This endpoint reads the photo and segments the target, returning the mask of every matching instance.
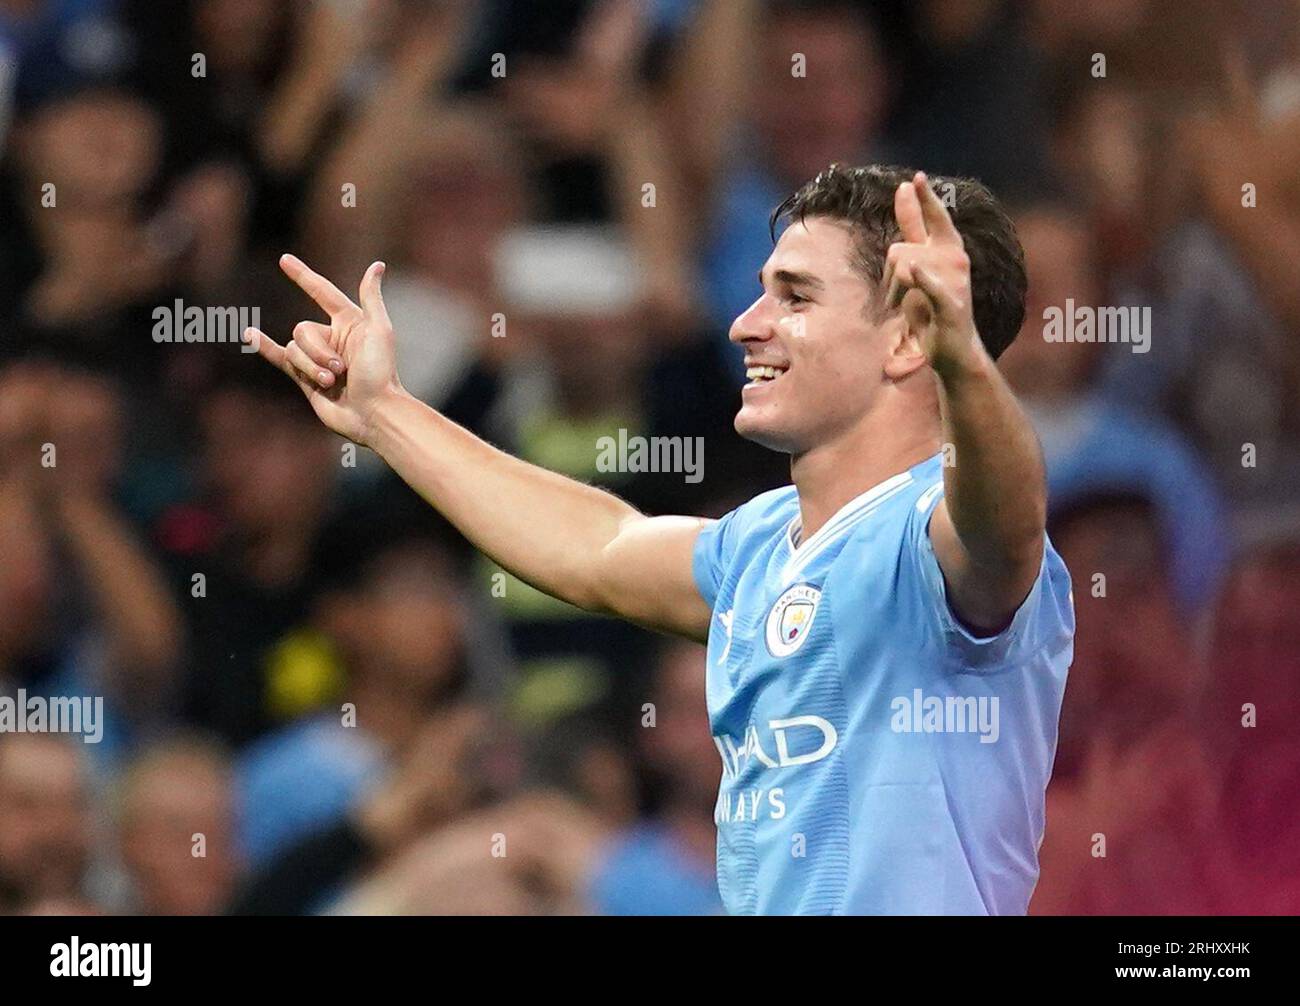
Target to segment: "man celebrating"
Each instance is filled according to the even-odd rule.
[[[1006,215],[983,185],[895,169],[831,166],[787,199],[771,217],[789,222],[760,273],[761,296],[733,322],[729,338],[744,349],[748,380],[734,425],[743,436],[791,456],[792,486],[762,494],[719,520],[643,515],[612,495],[511,458],[406,394],[393,365],[395,338],[380,295],[381,262],[370,266],[360,285],[360,306],[290,255],[280,265],[329,315],[329,324],[301,322],[286,348],[250,328],[261,354],[296,380],[321,420],[339,434],[370,447],[491,559],[542,590],[581,607],[708,642],[706,701],[724,769],[717,807],[719,888],[733,913],[1024,913],[1038,875],[1037,854],[1074,625],[1068,573],[1045,536],[1045,481],[1038,441],[993,362],[1022,325],[1026,282],[1021,249]]]

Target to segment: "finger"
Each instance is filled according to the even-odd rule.
[[[887,275],[883,278],[882,285],[885,292],[883,302],[885,311],[892,311],[902,299],[902,287],[892,266],[890,266]]]
[[[362,307],[367,315],[385,324],[390,324],[382,296],[381,287],[381,278],[385,271],[386,267],[382,261],[377,261],[370,266],[362,279],[359,292]]]
[[[256,352],[274,366],[287,372],[292,371],[287,362],[285,348],[277,343],[258,328],[250,327],[244,331],[244,341],[253,347]]]
[[[904,296],[912,284],[910,265],[920,253],[924,252],[926,246],[896,242],[889,247],[886,257],[886,266],[881,280],[885,290],[885,304],[887,310],[893,310],[901,304]]]
[[[250,327],[244,331],[244,341],[253,346],[259,354],[278,369],[287,374],[306,394],[310,394],[316,387],[315,383],[307,379],[290,363],[286,348],[281,346],[259,329]]]
[[[910,275],[906,271],[905,265],[900,273],[899,268],[894,269],[886,288],[885,304],[887,310],[894,310],[901,304],[906,293],[910,286]]]
[[[300,345],[309,358],[317,364],[330,370],[336,375],[341,375],[345,368],[343,361],[331,344],[331,330],[328,326],[313,322],[305,321],[296,325],[293,334],[294,342]]]
[[[936,313],[951,315],[957,306],[955,299],[947,285],[925,267],[913,261],[910,269],[913,288],[921,290],[934,307]]]
[[[887,250],[881,284],[885,292],[885,308],[891,310],[899,306],[907,289],[912,286],[910,266],[917,258],[926,255],[928,245],[899,241],[891,244]]]
[[[287,361],[291,365],[297,376],[308,381],[319,388],[328,388],[333,386],[335,379],[334,375],[311,359],[306,353],[298,342],[294,341],[287,346],[285,352]]]
[[[324,277],[314,272],[299,259],[291,254],[281,255],[279,264],[282,270],[332,318],[356,306],[334,284]]]
[[[923,214],[915,186],[912,182],[902,182],[895,193],[895,216],[905,242],[924,244],[928,238]]]
[[[925,225],[931,239],[949,243],[956,242],[960,243],[962,239],[945,205],[932,188],[924,172],[918,172],[915,181],[915,188],[921,208]]]

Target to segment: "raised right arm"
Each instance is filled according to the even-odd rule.
[[[410,485],[489,558],[538,589],[590,611],[612,614],[651,627],[703,641],[712,613],[693,582],[693,545],[706,520],[686,517],[647,517],[611,494],[522,461],[499,451],[404,391],[395,371],[395,338],[380,293],[381,262],[371,266],[361,284],[359,306],[293,256],[283,256],[281,266],[330,316],[330,323],[300,322],[285,347],[252,328],[247,334],[261,355],[295,380],[322,422],[341,435],[371,447]]]

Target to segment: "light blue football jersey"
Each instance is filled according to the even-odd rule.
[[[725,767],[715,812],[719,890],[730,913],[1024,914],[1037,879],[1045,794],[1055,752],[1060,707],[1073,650],[1074,613],[1069,574],[1049,540],[1037,581],[1006,631],[979,639],[961,625],[947,604],[944,581],[928,535],[928,521],[944,490],[940,454],[857,496],[797,547],[791,541],[800,516],[794,486],[763,493],[701,532],[694,553],[694,579],[713,612],[707,651],[707,698],[712,730]]]

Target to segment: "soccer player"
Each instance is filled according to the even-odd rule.
[[[329,315],[330,323],[300,322],[286,347],[250,328],[260,354],[296,380],[322,422],[344,437],[369,446],[491,559],[538,588],[575,605],[707,642],[707,704],[724,771],[716,809],[719,892],[732,913],[1024,913],[1037,877],[1044,808],[1074,627],[1070,577],[1045,535],[1045,476],[1037,439],[993,362],[1021,328],[1027,283],[1013,226],[988,190],[970,179],[935,179],[900,169],[833,166],[807,183],[772,213],[787,224],[759,275],[761,294],[733,323],[729,339],[744,350],[748,379],[734,426],[742,435],[791,457],[792,486],[762,494],[718,520],[641,514],[613,495],[514,459],[405,393],[394,367],[395,338],[381,295],[382,262],[366,270],[358,305],[296,258],[284,255],[281,268]]]

